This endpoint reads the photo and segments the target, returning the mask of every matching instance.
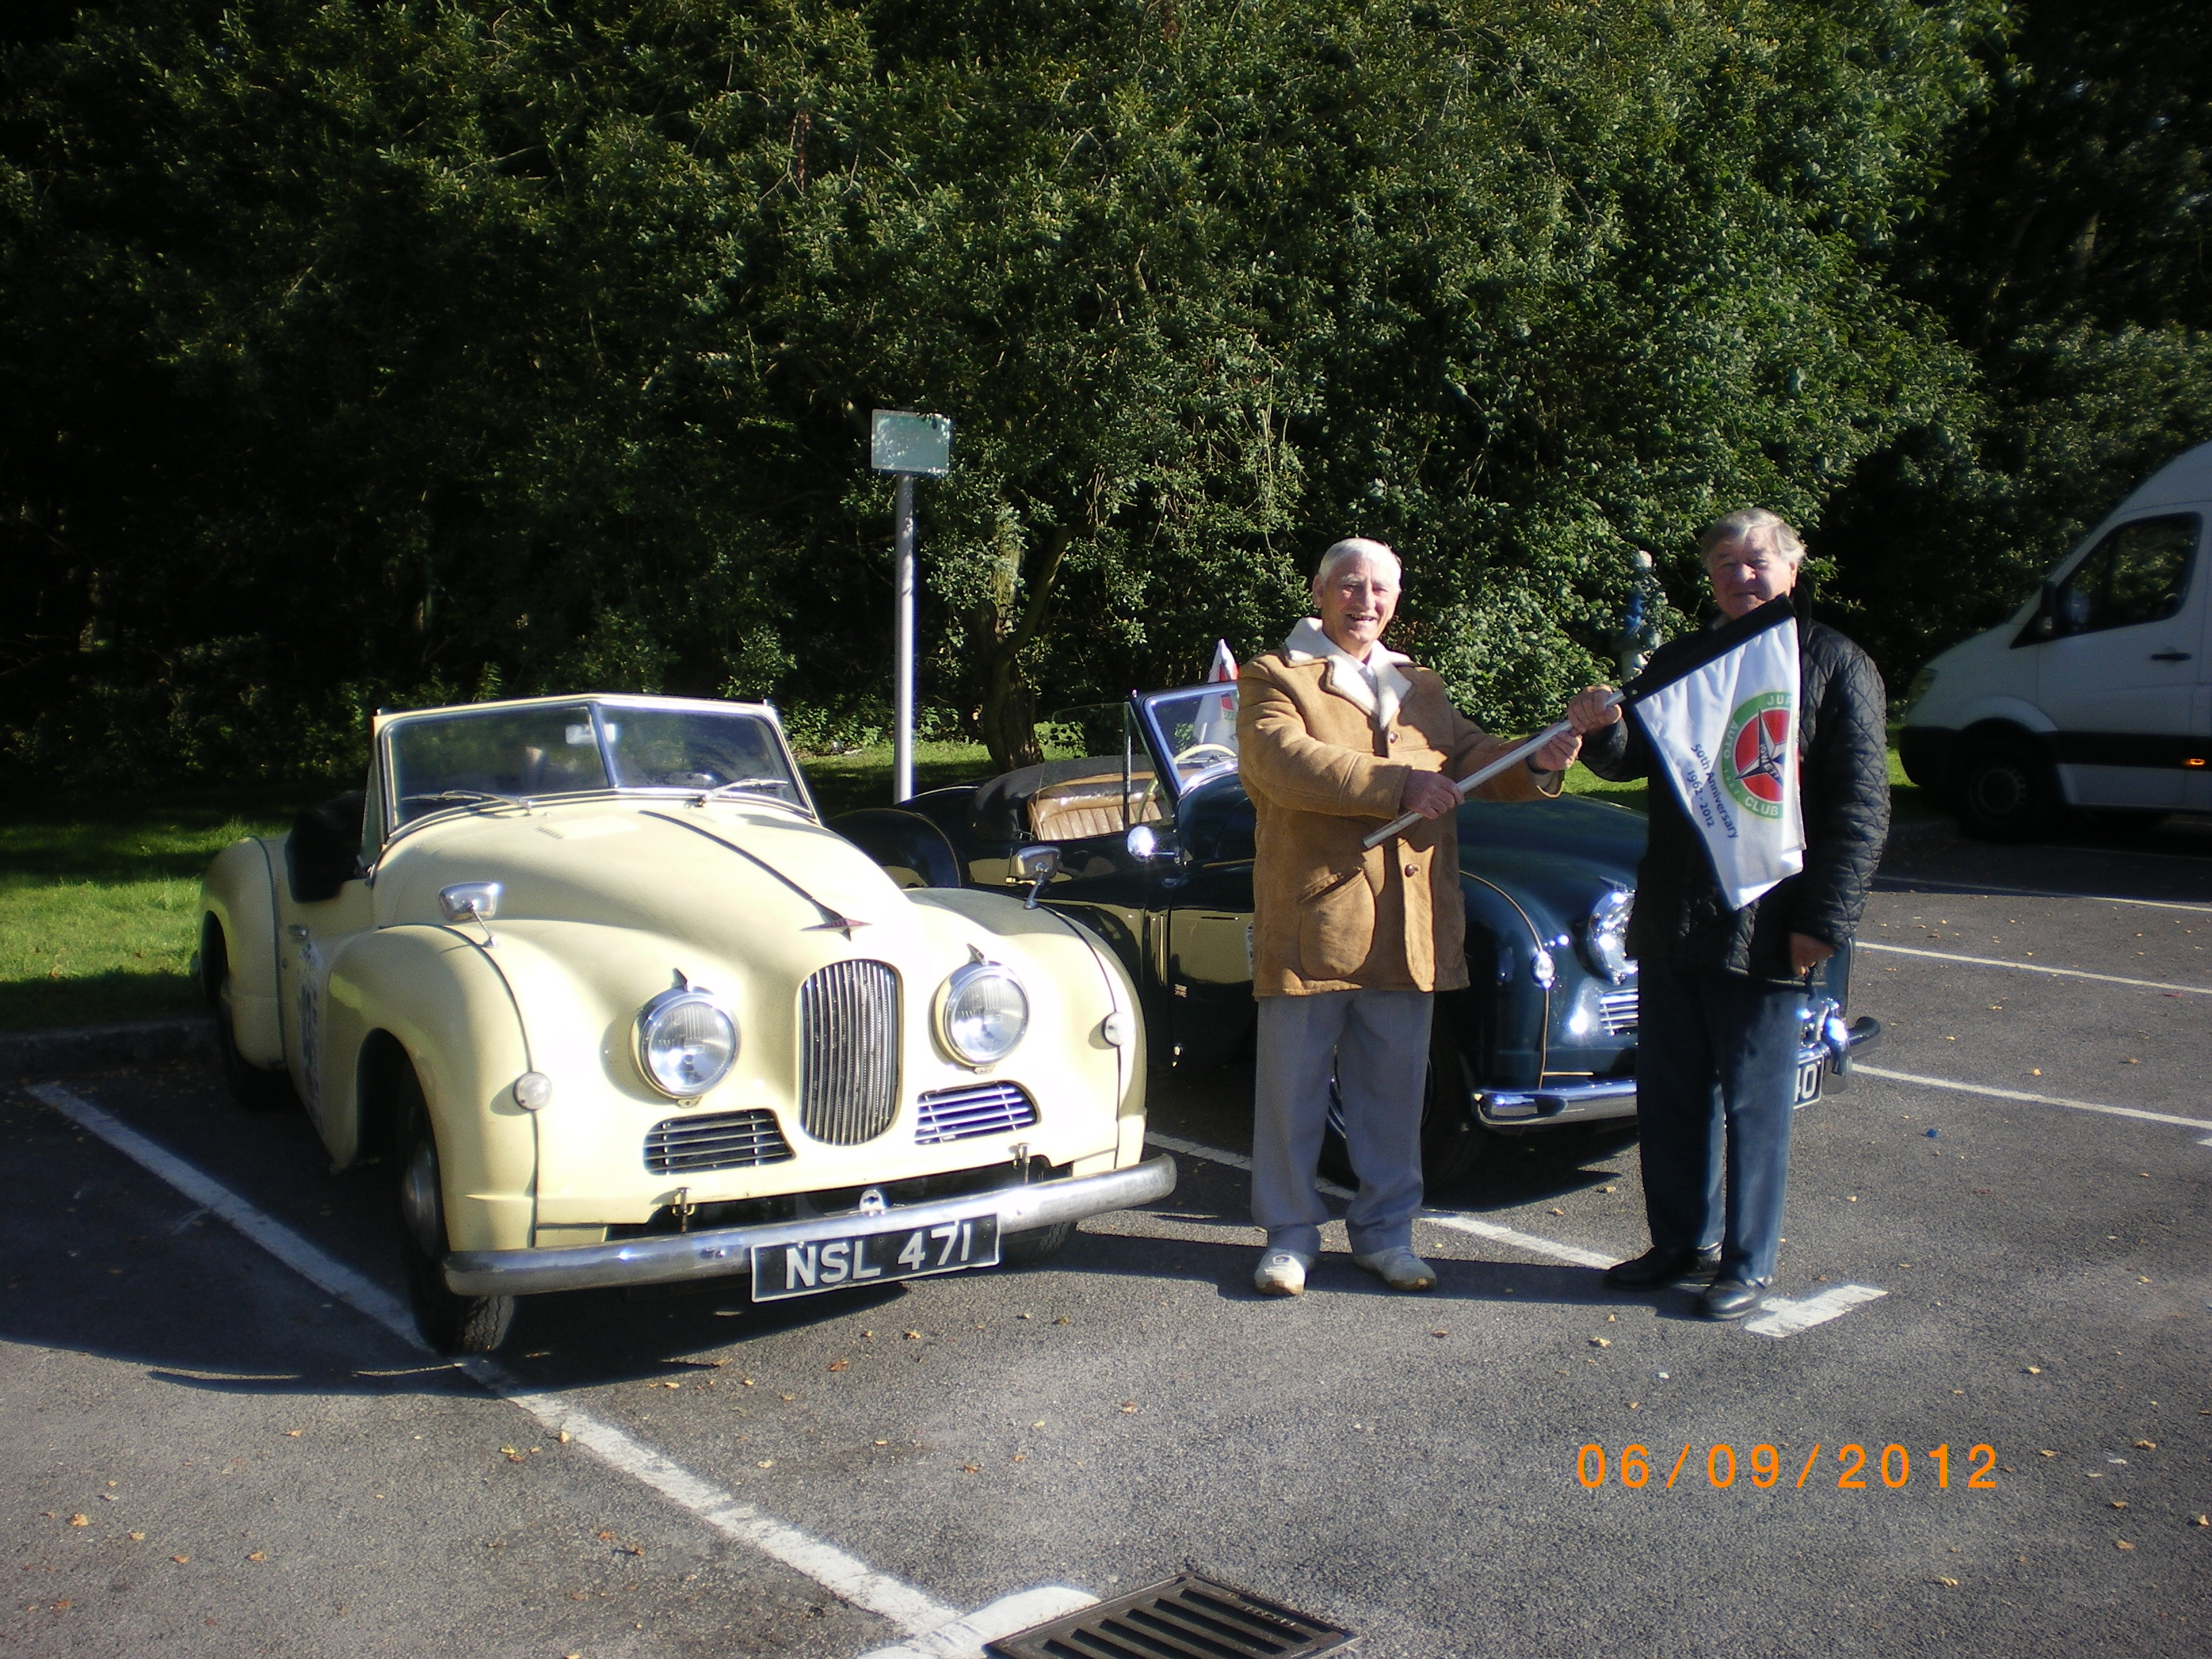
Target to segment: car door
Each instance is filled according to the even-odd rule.
[[[325,1065],[322,1013],[332,963],[348,940],[374,927],[373,901],[369,883],[358,876],[341,881],[331,880],[326,870],[333,855],[351,856],[362,835],[356,820],[347,835],[318,816],[328,808],[301,813],[283,849],[283,871],[276,891],[278,1000],[286,1054],[295,1089],[319,1130],[324,1127]],[[319,878],[313,872],[318,850],[325,872]],[[301,841],[328,843],[310,851]]]
[[[2209,734],[2207,700],[2201,696],[2204,619],[2201,514],[2166,512],[2115,526],[2059,582],[2047,607],[2056,634],[2038,647],[2038,705],[2057,723],[2056,754],[2069,798],[2077,805],[2157,810],[2182,807],[2188,785],[2186,760]]]

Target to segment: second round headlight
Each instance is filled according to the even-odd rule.
[[[708,994],[696,988],[688,987],[664,993],[645,1006],[638,1018],[636,1040],[638,1062],[650,1083],[665,1093],[680,1098],[698,1096],[714,1085],[730,1070],[738,1050],[738,1033],[733,1019]]]
[[[1626,948],[1626,935],[1633,908],[1634,892],[1616,888],[1598,900],[1587,918],[1583,930],[1584,955],[1593,970],[1614,984],[1621,982],[1632,970]]]
[[[1021,1042],[1029,1020],[1029,1000],[1019,981],[1010,970],[996,963],[972,963],[955,971],[946,981],[940,1005],[939,1026],[942,1040],[955,1056],[971,1065],[988,1065],[1002,1059]]]

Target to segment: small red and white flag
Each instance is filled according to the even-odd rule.
[[[1238,663],[1224,640],[1218,640],[1216,652],[1206,677],[1206,683],[1235,682],[1239,678]]]

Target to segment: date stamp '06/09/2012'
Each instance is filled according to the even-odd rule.
[[[1913,1455],[1903,1443],[1892,1443],[1874,1451],[1855,1442],[1835,1447],[1836,1490],[1867,1490],[1872,1474],[1882,1487],[1904,1488],[1914,1473]],[[1609,1460],[1605,1447],[1593,1442],[1578,1449],[1575,1471],[1580,1484],[1595,1492],[1613,1480],[1632,1490],[1654,1484],[1652,1454],[1644,1445],[1632,1443],[1622,1448],[1616,1462]],[[1763,1443],[1753,1447],[1740,1468],[1746,1479],[1756,1488],[1771,1489],[1788,1479],[1788,1466],[1776,1445]],[[1996,1490],[1996,1453],[1990,1444],[1971,1446],[1959,1472],[1963,1487],[1976,1490]],[[1736,1482],[1740,1465],[1734,1446],[1717,1443],[1705,1451],[1703,1475],[1712,1488],[1728,1488]],[[1947,1489],[1954,1486],[1950,1446],[1946,1443],[1923,1452],[1921,1466],[1923,1485],[1932,1467],[1935,1486]],[[1816,1443],[1790,1485],[1794,1489],[1827,1488],[1826,1468],[1818,1481],[1812,1480],[1825,1449]],[[1694,1485],[1693,1446],[1684,1444],[1659,1486],[1672,1490],[1688,1468]]]

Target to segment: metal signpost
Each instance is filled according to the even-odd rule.
[[[949,472],[952,422],[943,416],[878,410],[872,413],[871,465],[873,471],[896,476],[894,675],[895,717],[893,801],[907,799],[913,793],[915,558],[915,478],[918,476],[942,477]]]

